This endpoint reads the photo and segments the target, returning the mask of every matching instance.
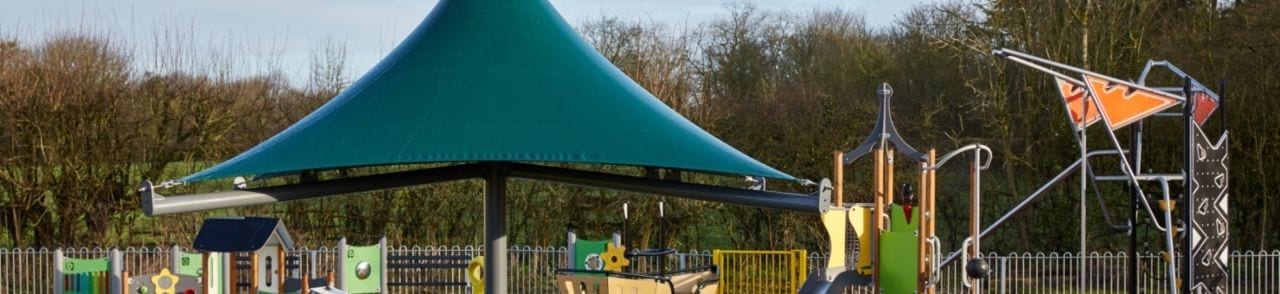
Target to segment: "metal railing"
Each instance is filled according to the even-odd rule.
[[[778,251],[722,250],[714,250],[713,259],[719,270],[719,293],[793,293],[798,290],[808,275],[808,253],[804,250]]]
[[[1004,255],[988,254],[983,256],[991,267],[989,277],[978,284],[983,293],[1036,293],[1125,292],[1127,280],[1127,256],[1123,253],[1091,253],[1084,256],[1084,263],[1088,269],[1082,290],[1079,280],[1080,257],[1070,253],[1012,253]],[[51,293],[54,250],[45,248],[0,249],[0,293]],[[566,251],[564,247],[512,246],[510,250],[510,288],[513,293],[554,293],[554,270],[565,266]],[[1280,251],[1234,252],[1229,255],[1230,273],[1228,287],[1230,293],[1280,293]],[[169,265],[170,255],[168,248],[123,248],[122,252],[125,269],[134,274],[147,274]],[[1168,293],[1165,271],[1160,254],[1138,254],[1138,286],[1141,293]],[[325,247],[315,249],[301,248],[289,253],[301,257],[302,272],[321,277],[336,267],[336,250]],[[483,254],[483,248],[476,246],[398,246],[392,246],[387,253],[394,255],[464,255],[477,256]],[[665,260],[668,269],[711,265],[713,261],[712,251],[694,251],[675,253]],[[938,293],[960,293],[964,290],[961,280],[963,262],[956,262],[942,269]],[[105,257],[110,248],[62,248],[67,256],[80,258]],[[392,289],[399,293],[461,293],[463,287],[424,289]],[[658,260],[633,260],[632,269],[640,272],[656,270]],[[812,272],[825,263],[825,256],[812,252],[807,258],[808,270]],[[388,278],[409,281],[420,277],[411,272],[388,272]],[[868,288],[853,288],[846,293],[870,293]]]

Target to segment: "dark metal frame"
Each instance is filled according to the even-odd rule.
[[[1135,122],[1135,127],[1130,130],[1132,153],[1124,151],[1113,129],[1105,128],[1115,151],[1120,157],[1120,165],[1124,175],[1118,177],[1098,176],[1090,172],[1082,177],[1082,194],[1087,184],[1084,177],[1091,181],[1104,180],[1119,180],[1127,182],[1131,199],[1129,225],[1128,291],[1136,294],[1137,262],[1136,258],[1137,244],[1136,224],[1139,207],[1144,208],[1151,219],[1151,224],[1165,233],[1166,242],[1169,252],[1173,252],[1172,230],[1178,230],[1167,210],[1163,228],[1138,181],[1159,181],[1166,202],[1170,197],[1169,181],[1183,180],[1184,188],[1182,202],[1184,224],[1193,224],[1192,211],[1187,205],[1194,201],[1192,193],[1192,181],[1185,179],[1194,173],[1194,137],[1193,128],[1197,127],[1194,115],[1196,105],[1192,94],[1202,92],[1218,100],[1219,116],[1223,131],[1227,129],[1226,120],[1225,81],[1219,81],[1219,92],[1215,93],[1167,61],[1148,61],[1137,82],[1128,82],[1009,49],[996,49],[994,55],[1077,84],[1083,84],[1062,71],[1099,76],[1113,83],[1126,85],[1134,88],[1147,89],[1174,98],[1184,104],[1181,113],[1167,112],[1156,113],[1150,117],[1182,118],[1184,126],[1184,166],[1181,175],[1144,174],[1140,172],[1143,153],[1143,132],[1145,118]],[[1182,87],[1151,87],[1145,81],[1151,70],[1162,67],[1182,79]],[[1181,291],[1187,294],[1194,276],[1192,264],[1190,238],[1184,238],[1181,278],[1184,283]],[[1076,138],[1083,152],[1087,152],[1084,135],[1085,127],[1077,126]],[[1176,288],[1175,264],[1169,260],[1171,289]],[[1088,153],[1082,153],[1082,158],[1076,162],[1087,166]],[[1047,183],[1046,187],[1060,182],[1065,173]],[[1091,93],[1088,102],[1100,104],[1099,98]],[[1099,108],[1102,119],[1110,125],[1104,109]],[[1038,191],[1022,203],[1028,203],[1040,195]],[[1016,213],[1022,209],[1021,204],[1005,217]],[[986,230],[992,230],[1004,221],[998,221]],[[1082,166],[1082,170],[1092,170]]]

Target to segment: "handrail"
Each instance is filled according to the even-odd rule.
[[[961,260],[969,260],[968,252],[968,248],[972,243],[972,237],[968,238],[965,238],[960,248],[959,248],[961,255]],[[963,284],[966,288],[972,288],[973,286],[971,283],[968,273],[968,266],[961,266],[961,277]]]
[[[991,163],[993,156],[993,152],[988,146],[981,144],[970,144],[950,152],[945,155],[933,166],[925,166],[924,169],[929,170],[936,170],[938,169],[954,157],[958,156],[968,151],[978,149],[986,152],[985,162],[980,165],[980,169],[984,170],[988,169]]]
[[[1053,186],[1063,181],[1068,176],[1077,171],[1080,164],[1089,158],[1102,155],[1116,155],[1128,151],[1106,150],[1099,150],[1086,153],[1085,157],[1077,160],[1070,165],[1066,167],[1057,175],[1036,190],[1008,212],[985,229],[979,234],[979,239],[987,235],[996,228],[1000,226],[1014,215],[1025,209]],[[959,256],[959,252],[954,252],[940,265],[944,267],[952,262]]]

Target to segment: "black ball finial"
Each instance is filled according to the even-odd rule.
[[[974,258],[969,261],[966,266],[967,275],[971,278],[976,279],[983,279],[987,277],[990,271],[990,267],[988,263],[983,259],[979,258]]]

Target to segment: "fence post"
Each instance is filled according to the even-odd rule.
[[[1007,261],[1008,263],[1007,257],[1003,256],[1000,259],[1000,283],[999,287],[1000,287],[999,293],[1003,294],[1008,292],[1007,287],[1008,273],[1007,275],[1008,270]]]
[[[347,242],[344,236],[339,241],[337,247],[336,257],[337,263],[337,287],[340,289],[346,289],[347,285],[345,280],[345,276],[343,270],[345,270],[347,265],[345,264],[347,247]],[[387,273],[383,273],[384,276]]]
[[[123,262],[122,254],[118,249],[112,248],[110,252],[109,266],[111,275],[109,281],[109,293],[114,294],[122,294],[123,286],[123,279],[122,281],[124,263]]]
[[[381,291],[389,292],[388,283],[389,270],[388,263],[388,251],[387,240],[384,234],[379,240],[380,264],[381,268],[379,270],[380,276],[381,282],[380,280],[381,286],[380,284]],[[340,252],[339,254],[345,254]]]
[[[175,244],[170,247],[170,270],[175,273],[179,271],[181,263],[180,264],[181,255],[181,251],[178,245]]]
[[[317,267],[318,249],[314,250],[308,249],[308,269],[309,267],[308,273],[311,278],[318,278],[321,277],[317,275]]]
[[[65,290],[64,279],[62,278],[63,268],[63,264],[65,260],[64,254],[61,248],[59,248],[54,250],[54,267],[53,276],[54,294],[60,294]]]
[[[717,289],[717,294],[724,293],[725,286],[728,285],[728,277],[724,276],[725,271],[722,258],[723,258],[721,250],[712,250],[712,262],[717,268],[717,270],[720,275],[718,284]]]

